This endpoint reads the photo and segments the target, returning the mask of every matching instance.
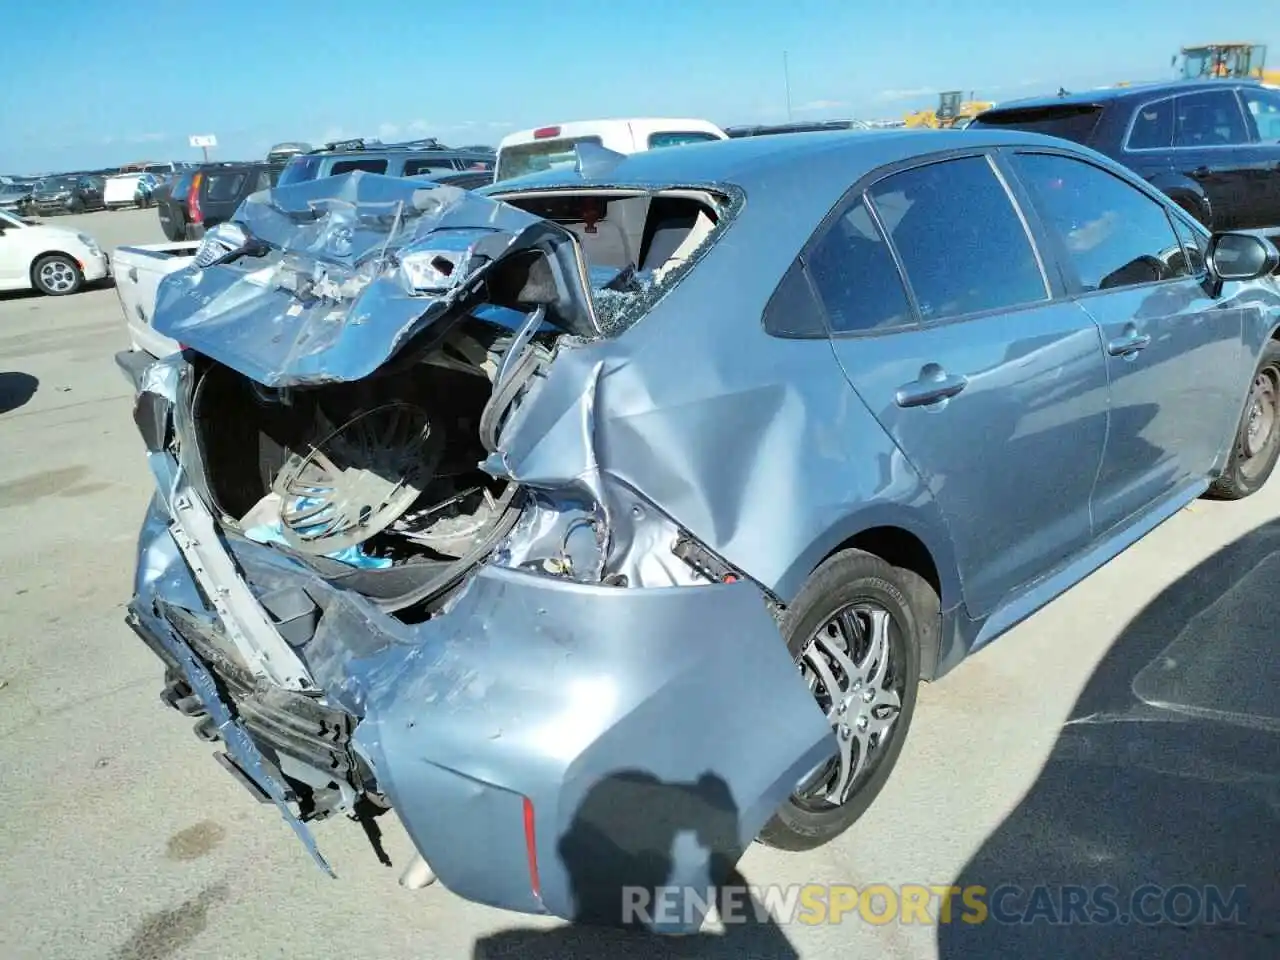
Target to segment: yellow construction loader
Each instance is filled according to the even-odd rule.
[[[922,110],[907,114],[904,119],[906,127],[925,128],[949,128],[965,126],[980,113],[995,106],[994,102],[973,100],[971,93],[969,100],[963,100],[963,91],[947,91],[940,94],[938,108]]]
[[[1195,46],[1184,47],[1173,59],[1173,65],[1178,68],[1179,77],[1185,79],[1226,78],[1256,78],[1268,83],[1280,84],[1280,70],[1266,70],[1266,58],[1267,48],[1264,44],[1242,43],[1208,43]]]

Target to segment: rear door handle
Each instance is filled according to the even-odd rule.
[[[1140,335],[1135,332],[1128,332],[1124,336],[1109,341],[1107,345],[1108,353],[1113,356],[1126,356],[1134,354],[1149,346],[1152,339],[1150,335]]]
[[[968,383],[967,377],[946,374],[941,368],[934,365],[928,365],[922,370],[919,378],[898,388],[895,398],[897,405],[903,408],[930,405],[955,396],[964,390]]]

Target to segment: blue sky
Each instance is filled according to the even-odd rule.
[[[397,138],[432,134],[451,144],[493,143],[513,129],[572,119],[633,115],[702,116],[723,124],[786,120],[783,50],[788,54],[793,118],[846,116],[893,117],[935,102],[938,89],[963,89],[995,101],[1074,87],[1169,76],[1169,59],[1180,45],[1216,39],[1269,43],[1269,65],[1280,69],[1280,37],[1268,3],[1251,0],[1079,0],[1059,5],[1016,0],[909,0],[897,7],[863,0],[646,0],[625,4],[594,0],[490,0],[486,3],[328,2],[324,0],[210,0],[168,5],[125,0],[64,0],[56,4],[13,3],[5,12],[5,53],[0,71],[0,172],[20,173],[117,164],[139,159],[199,159],[187,135],[214,133],[220,143],[212,156],[231,159],[261,156],[274,141],[362,135]]]

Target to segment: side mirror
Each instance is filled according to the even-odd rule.
[[[1259,278],[1273,273],[1280,265],[1280,252],[1272,242],[1262,237],[1248,233],[1217,233],[1211,237],[1205,257],[1207,267],[1215,278],[1224,281],[1245,281]]]

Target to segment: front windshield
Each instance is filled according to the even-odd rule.
[[[44,191],[59,190],[68,190],[74,188],[78,181],[76,177],[61,177],[59,178],[49,178],[42,180],[36,185],[36,189]]]

